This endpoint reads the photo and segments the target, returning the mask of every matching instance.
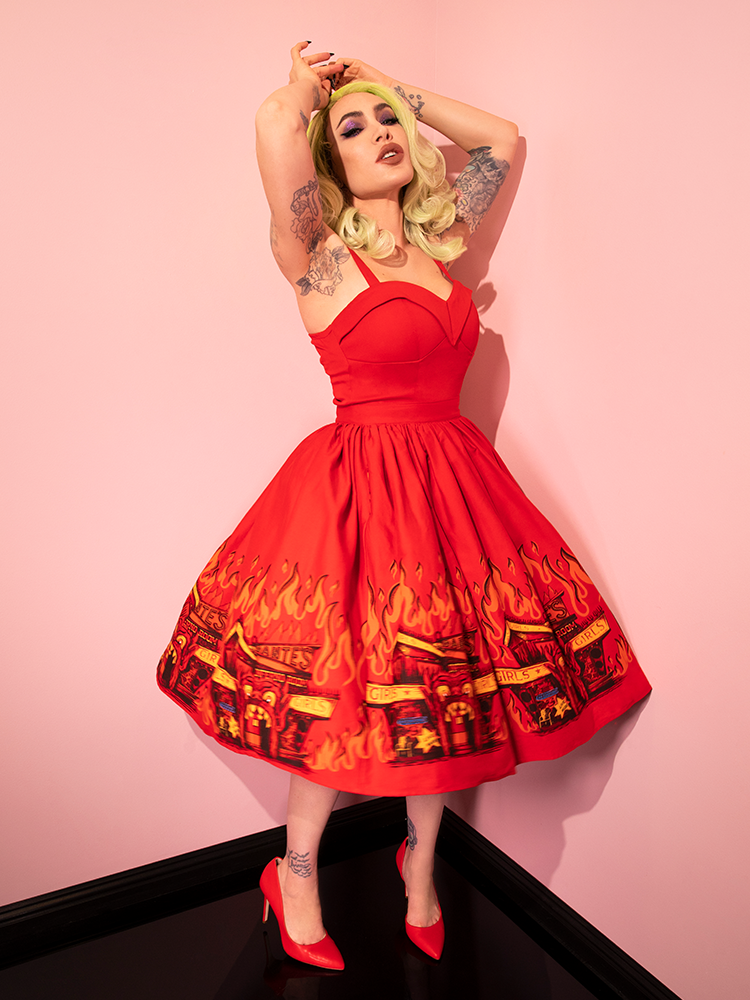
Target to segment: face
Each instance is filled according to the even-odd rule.
[[[331,108],[327,129],[327,138],[331,145],[333,167],[339,179],[343,181],[356,200],[389,197],[397,197],[402,187],[411,181],[413,173],[406,134],[389,105],[383,102],[380,96],[368,93],[352,93],[342,98]]]

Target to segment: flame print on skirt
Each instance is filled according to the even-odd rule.
[[[396,559],[390,565],[390,587],[377,586],[367,580],[364,622],[345,614],[339,583],[325,575],[314,578],[289,560],[275,569],[220,549],[204,571],[185,605],[159,669],[160,685],[209,732],[226,745],[314,775],[352,773],[367,765],[405,767],[427,760],[441,761],[488,754],[508,744],[513,730],[519,737],[551,735],[577,719],[588,704],[621,682],[634,658],[629,646],[576,558],[563,548],[552,557],[531,544],[500,568],[478,555],[476,578],[467,581],[459,568],[440,570],[430,580],[420,563],[411,569]]]

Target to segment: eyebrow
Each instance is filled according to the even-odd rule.
[[[364,117],[364,113],[360,111],[353,111],[344,115],[337,124],[336,128],[340,127],[343,122],[348,118],[355,117]],[[382,102],[373,107],[373,112],[376,113],[385,109],[390,109],[390,104]]]

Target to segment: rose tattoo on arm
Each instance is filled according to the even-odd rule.
[[[299,240],[305,244],[308,252],[313,252],[318,241],[321,228],[322,208],[319,186],[317,178],[313,178],[303,187],[294,192],[291,210],[296,217],[291,226],[291,230]]]
[[[331,249],[324,246],[319,250],[312,252],[308,269],[305,275],[295,283],[301,288],[301,295],[305,296],[313,291],[330,296],[343,279],[340,265],[350,258],[350,253],[343,245]]]
[[[510,169],[509,162],[498,159],[491,154],[489,145],[470,150],[470,160],[456,181],[455,188],[457,196],[456,209],[456,220],[467,224],[472,236],[491,206]]]
[[[324,231],[322,220],[322,208],[317,178],[313,178],[306,185],[295,192],[291,206],[291,211],[296,217],[290,229],[303,244],[311,255],[308,270],[296,283],[300,287],[302,297],[313,291],[330,296],[343,279],[340,267],[351,256],[345,247],[341,246],[330,249],[323,245]]]

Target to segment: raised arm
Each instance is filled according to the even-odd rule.
[[[357,79],[381,83],[394,89],[418,119],[442,134],[469,154],[469,162],[456,180],[454,187],[457,195],[455,224],[444,234],[450,237],[461,236],[468,242],[492,204],[510,168],[518,141],[518,127],[511,122],[479,109],[388,77],[359,60],[343,57],[344,70],[333,78],[336,87]]]
[[[313,256],[322,250],[322,242],[329,233],[323,223],[319,190],[306,133],[313,111],[325,106],[330,94],[330,76],[343,68],[341,63],[318,67],[313,65],[331,56],[327,51],[303,57],[302,53],[308,43],[300,42],[291,49],[292,65],[289,84],[273,92],[261,105],[256,116],[256,149],[262,181],[271,212],[271,245],[275,259],[287,279],[296,286],[299,294],[305,294],[299,278],[307,273]]]

